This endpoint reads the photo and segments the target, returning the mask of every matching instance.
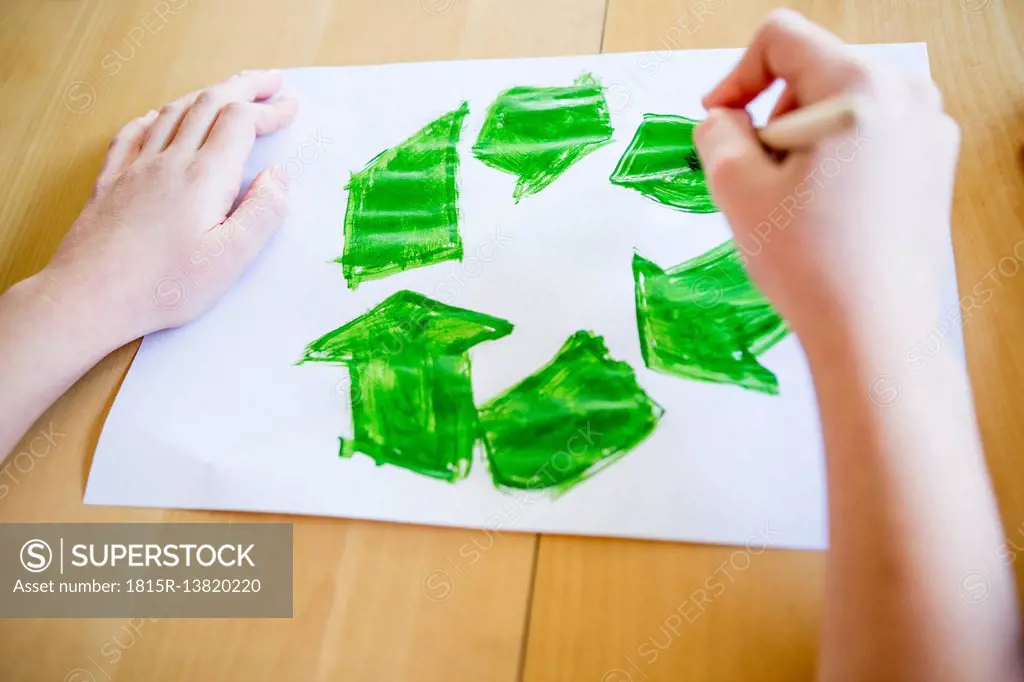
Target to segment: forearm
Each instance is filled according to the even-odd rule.
[[[6,457],[32,423],[62,394],[98,361],[120,344],[115,330],[103,324],[111,318],[96,296],[89,296],[86,287],[69,283],[49,269],[14,285],[0,297],[0,356],[3,369],[0,373],[0,462]],[[99,287],[110,283],[93,283]]]
[[[896,367],[925,336],[909,332],[910,325],[899,330],[862,326],[863,331],[831,329],[803,339],[814,374],[827,454],[830,530],[830,545],[820,667],[822,680],[1019,680],[1018,625],[1014,587],[1008,570],[992,560],[1004,538],[976,431],[968,384],[962,365],[946,348],[903,373]],[[992,591],[978,604],[962,598],[958,588],[964,574],[984,568]]]

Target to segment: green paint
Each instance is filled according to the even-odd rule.
[[[475,156],[487,165],[517,176],[517,181],[513,194],[516,202],[545,188],[579,159],[611,141],[613,131],[603,88],[590,74],[584,74],[570,87],[514,87],[501,93],[490,108],[473,150]]]
[[[584,330],[572,335],[548,364],[482,408],[480,412],[481,431],[494,482],[498,487],[514,489],[553,489],[564,492],[623,456],[650,434],[663,413],[662,408],[649,398],[638,384],[629,364],[611,359],[602,338]]]
[[[690,213],[709,213],[717,211],[706,185],[705,175],[693,141],[693,133],[698,121],[681,116],[645,114],[641,124],[610,178],[613,184],[633,189],[650,198]]]
[[[478,431],[478,417],[472,394],[469,349],[479,343],[509,335],[514,326],[505,320],[444,304],[410,291],[399,291],[372,310],[307,345],[301,362],[325,362],[349,366],[354,439],[341,439],[340,457],[350,457],[357,451],[372,457],[378,465],[391,464],[452,483],[467,476]]]
[[[349,193],[344,225],[344,251],[339,259],[349,288],[354,289],[363,281],[380,278],[409,269],[462,258],[463,246],[458,232],[457,187],[458,156],[456,148],[469,105],[464,101],[460,108],[437,119],[400,144],[377,155],[358,173],[353,174],[347,186]]]
[[[650,369],[680,377],[720,383],[732,383],[746,388],[771,394],[779,393],[778,381],[773,373],[757,362],[756,357],[782,339],[789,332],[783,321],[747,276],[737,250],[730,240],[698,257],[666,270],[634,253],[632,267],[635,284],[636,313],[641,347],[645,363]]]

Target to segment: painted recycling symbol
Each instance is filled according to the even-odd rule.
[[[491,401],[478,407],[472,393],[470,351],[474,346],[513,334],[513,322],[480,312],[451,306],[406,289],[390,296],[374,308],[308,344],[299,363],[329,363],[349,368],[353,438],[340,438],[339,456],[368,455],[379,465],[389,464],[453,483],[469,475],[476,443],[481,441],[493,482],[501,489],[564,492],[625,455],[654,431],[664,411],[641,387],[630,364],[611,358],[603,338],[592,330],[577,330],[549,362]],[[637,329],[643,360],[649,370],[686,379],[730,384],[771,395],[779,394],[778,379],[757,358],[789,333],[783,321],[746,275],[736,247],[729,240],[700,256],[666,268],[634,252],[632,264]],[[469,107],[467,101],[372,159],[349,179],[342,254],[339,259],[348,288],[402,271],[462,259],[463,247],[458,228],[458,144]],[[612,140],[613,129],[602,85],[586,73],[567,87],[514,87],[500,93],[487,112],[471,154],[483,164],[515,176],[514,202],[544,190],[570,167]],[[648,113],[610,176],[611,183],[690,214],[716,212],[692,138],[696,120],[676,115]],[[554,464],[553,452],[565,460]]]

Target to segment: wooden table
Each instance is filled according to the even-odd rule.
[[[295,525],[294,619],[288,620],[8,620],[0,624],[0,679],[87,682],[150,680],[491,680],[639,682],[649,680],[798,680],[812,677],[823,587],[823,555],[779,550],[737,559],[734,548],[445,529],[316,518],[289,518]],[[247,68],[742,46],[773,4],[768,0],[288,0],[2,0],[0,18],[0,289],[42,268],[86,199],[110,137],[125,120],[184,92]],[[1008,536],[1024,547],[1024,351],[1024,276],[1016,276],[1014,247],[1024,241],[1024,187],[1021,146],[1024,135],[1024,4],[1017,0],[795,1],[790,4],[854,42],[928,41],[933,72],[965,134],[956,197],[955,236],[962,293],[987,277],[996,293],[964,316],[964,329],[981,427]],[[221,521],[245,515],[84,507],[80,497],[105,415],[137,347],[134,343],[107,358],[46,413],[15,452],[24,452],[40,430],[54,432],[45,453],[21,456],[0,473],[1,521]],[[725,587],[716,598],[695,594],[715,574]],[[1024,576],[1024,559],[1014,565],[1019,584]]]

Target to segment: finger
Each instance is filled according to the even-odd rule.
[[[288,207],[288,188],[286,175],[277,167],[271,167],[257,174],[236,209],[218,226],[208,231],[204,238],[233,245],[224,257],[224,265],[228,270],[226,276],[232,280],[239,275],[254,261],[269,239],[283,223]]]
[[[140,154],[140,158],[150,158],[166,149],[175,136],[185,117],[203,90],[196,90],[166,105],[162,108],[158,117],[150,129]],[[271,96],[280,86],[280,73],[272,71],[243,72],[229,79],[223,85],[237,82],[238,86],[232,86],[243,92],[252,92],[250,100],[261,100]]]
[[[757,138],[756,130],[748,113],[744,110],[715,108],[709,111],[705,120],[700,123],[695,131],[694,137],[712,197],[728,218],[732,218],[749,203],[749,199],[778,173],[778,169]],[[742,246],[742,235],[736,235],[738,243]]]
[[[253,112],[253,120],[256,135],[260,136],[270,134],[291,123],[294,119],[298,109],[298,101],[295,97],[287,96],[264,104],[254,103],[247,105]]]
[[[173,137],[187,109],[198,95],[198,90],[163,106],[153,124],[149,128],[140,152],[139,157],[144,159],[153,157],[162,152]]]
[[[260,124],[260,114],[252,105],[235,102],[226,106],[220,112],[200,153],[203,158],[214,159],[219,163],[226,163],[240,166],[245,164],[253,147],[258,127],[262,125],[262,131],[272,122],[267,118]]]
[[[742,180],[743,176],[749,176],[772,171],[776,167],[757,137],[757,133],[750,116],[745,110],[713,108],[698,126],[693,135],[706,177],[713,183],[725,184],[721,180]]]
[[[154,109],[146,114],[131,121],[127,124],[116,134],[112,140],[99,175],[97,184],[105,184],[111,182],[129,165],[137,158],[148,128],[156,119],[158,114]]]
[[[206,138],[221,109],[229,103],[247,103],[266,100],[280,90],[282,83],[282,77],[279,71],[262,71],[239,74],[225,82],[203,90],[185,115],[180,126],[171,143],[174,147],[191,151],[198,149]],[[290,102],[279,106],[286,108],[295,106],[294,98],[283,98],[280,102]],[[272,112],[266,112],[260,118],[272,117]]]
[[[273,97],[281,88],[283,81],[283,77],[280,70],[274,69],[270,70],[244,71],[229,78],[225,83],[241,90],[241,98],[250,101],[261,101]]]
[[[798,108],[800,104],[795,91],[792,87],[787,86],[775,104],[768,120],[771,121],[792,111]]]
[[[233,102],[229,104],[244,108],[247,114],[246,118],[255,129],[255,135],[259,136],[274,132],[288,124],[294,119],[298,108],[298,100],[293,97],[284,97],[267,103],[245,102]],[[186,131],[191,116],[187,117],[185,122],[169,149],[193,151],[204,145],[215,123],[219,118],[220,112],[216,112],[206,122],[204,114],[203,120]]]
[[[811,103],[843,89],[849,80],[847,75],[857,67],[858,61],[851,49],[836,36],[791,10],[776,10],[769,16],[736,66],[703,100],[704,107],[744,107],[779,78],[784,79],[801,102]]]

